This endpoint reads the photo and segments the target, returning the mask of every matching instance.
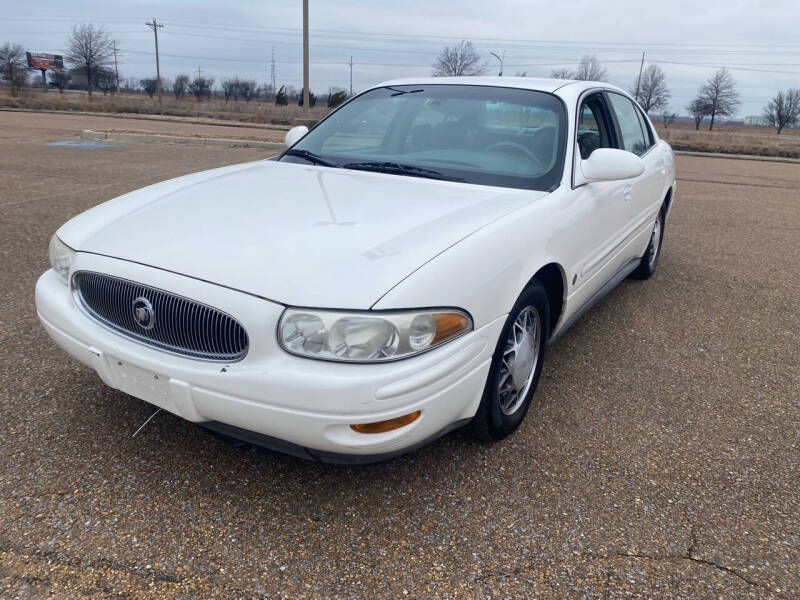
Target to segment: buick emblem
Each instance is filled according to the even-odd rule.
[[[155,314],[151,303],[147,298],[141,297],[137,297],[133,302],[132,306],[133,310],[133,316],[136,324],[145,330],[149,330],[153,328],[155,323]]]

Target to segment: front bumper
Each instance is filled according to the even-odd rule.
[[[235,317],[248,331],[251,346],[243,360],[229,364],[205,362],[164,352],[114,333],[85,314],[77,305],[69,288],[50,270],[42,275],[36,285],[36,304],[39,318],[50,336],[73,357],[93,368],[106,384],[194,422],[205,423],[209,428],[292,453],[337,462],[351,456],[355,462],[384,458],[418,446],[474,416],[481,397],[495,344],[503,324],[502,318],[430,352],[398,362],[370,365],[323,362],[289,355],[277,344],[276,327],[284,306],[265,299],[154,268],[96,255],[77,253],[73,269],[106,273],[170,291],[213,306]],[[420,409],[422,415],[410,425],[382,434],[364,434],[353,431],[349,424],[373,422],[398,417]]]

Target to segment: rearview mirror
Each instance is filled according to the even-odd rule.
[[[579,167],[576,171],[576,186],[597,181],[616,181],[634,178],[642,174],[645,169],[644,161],[633,153],[618,149],[606,148],[598,148],[592,152],[588,159],[580,160]]]
[[[290,129],[287,133],[285,137],[285,143],[287,147],[291,147],[307,134],[309,130],[306,126],[302,125],[298,125]]]

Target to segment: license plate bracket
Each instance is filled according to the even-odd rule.
[[[109,356],[108,361],[118,388],[128,394],[160,407],[175,412],[169,382],[169,378],[163,375],[146,370]]]

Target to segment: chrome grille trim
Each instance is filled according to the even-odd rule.
[[[248,351],[249,341],[244,327],[230,315],[218,309],[167,291],[113,276],[89,271],[77,271],[72,278],[72,290],[77,304],[89,317],[113,331],[136,341],[171,353],[202,360],[222,362],[234,362],[242,359]],[[152,329],[146,330],[137,324],[133,315],[133,301],[139,297],[145,297],[152,305],[155,317]]]

